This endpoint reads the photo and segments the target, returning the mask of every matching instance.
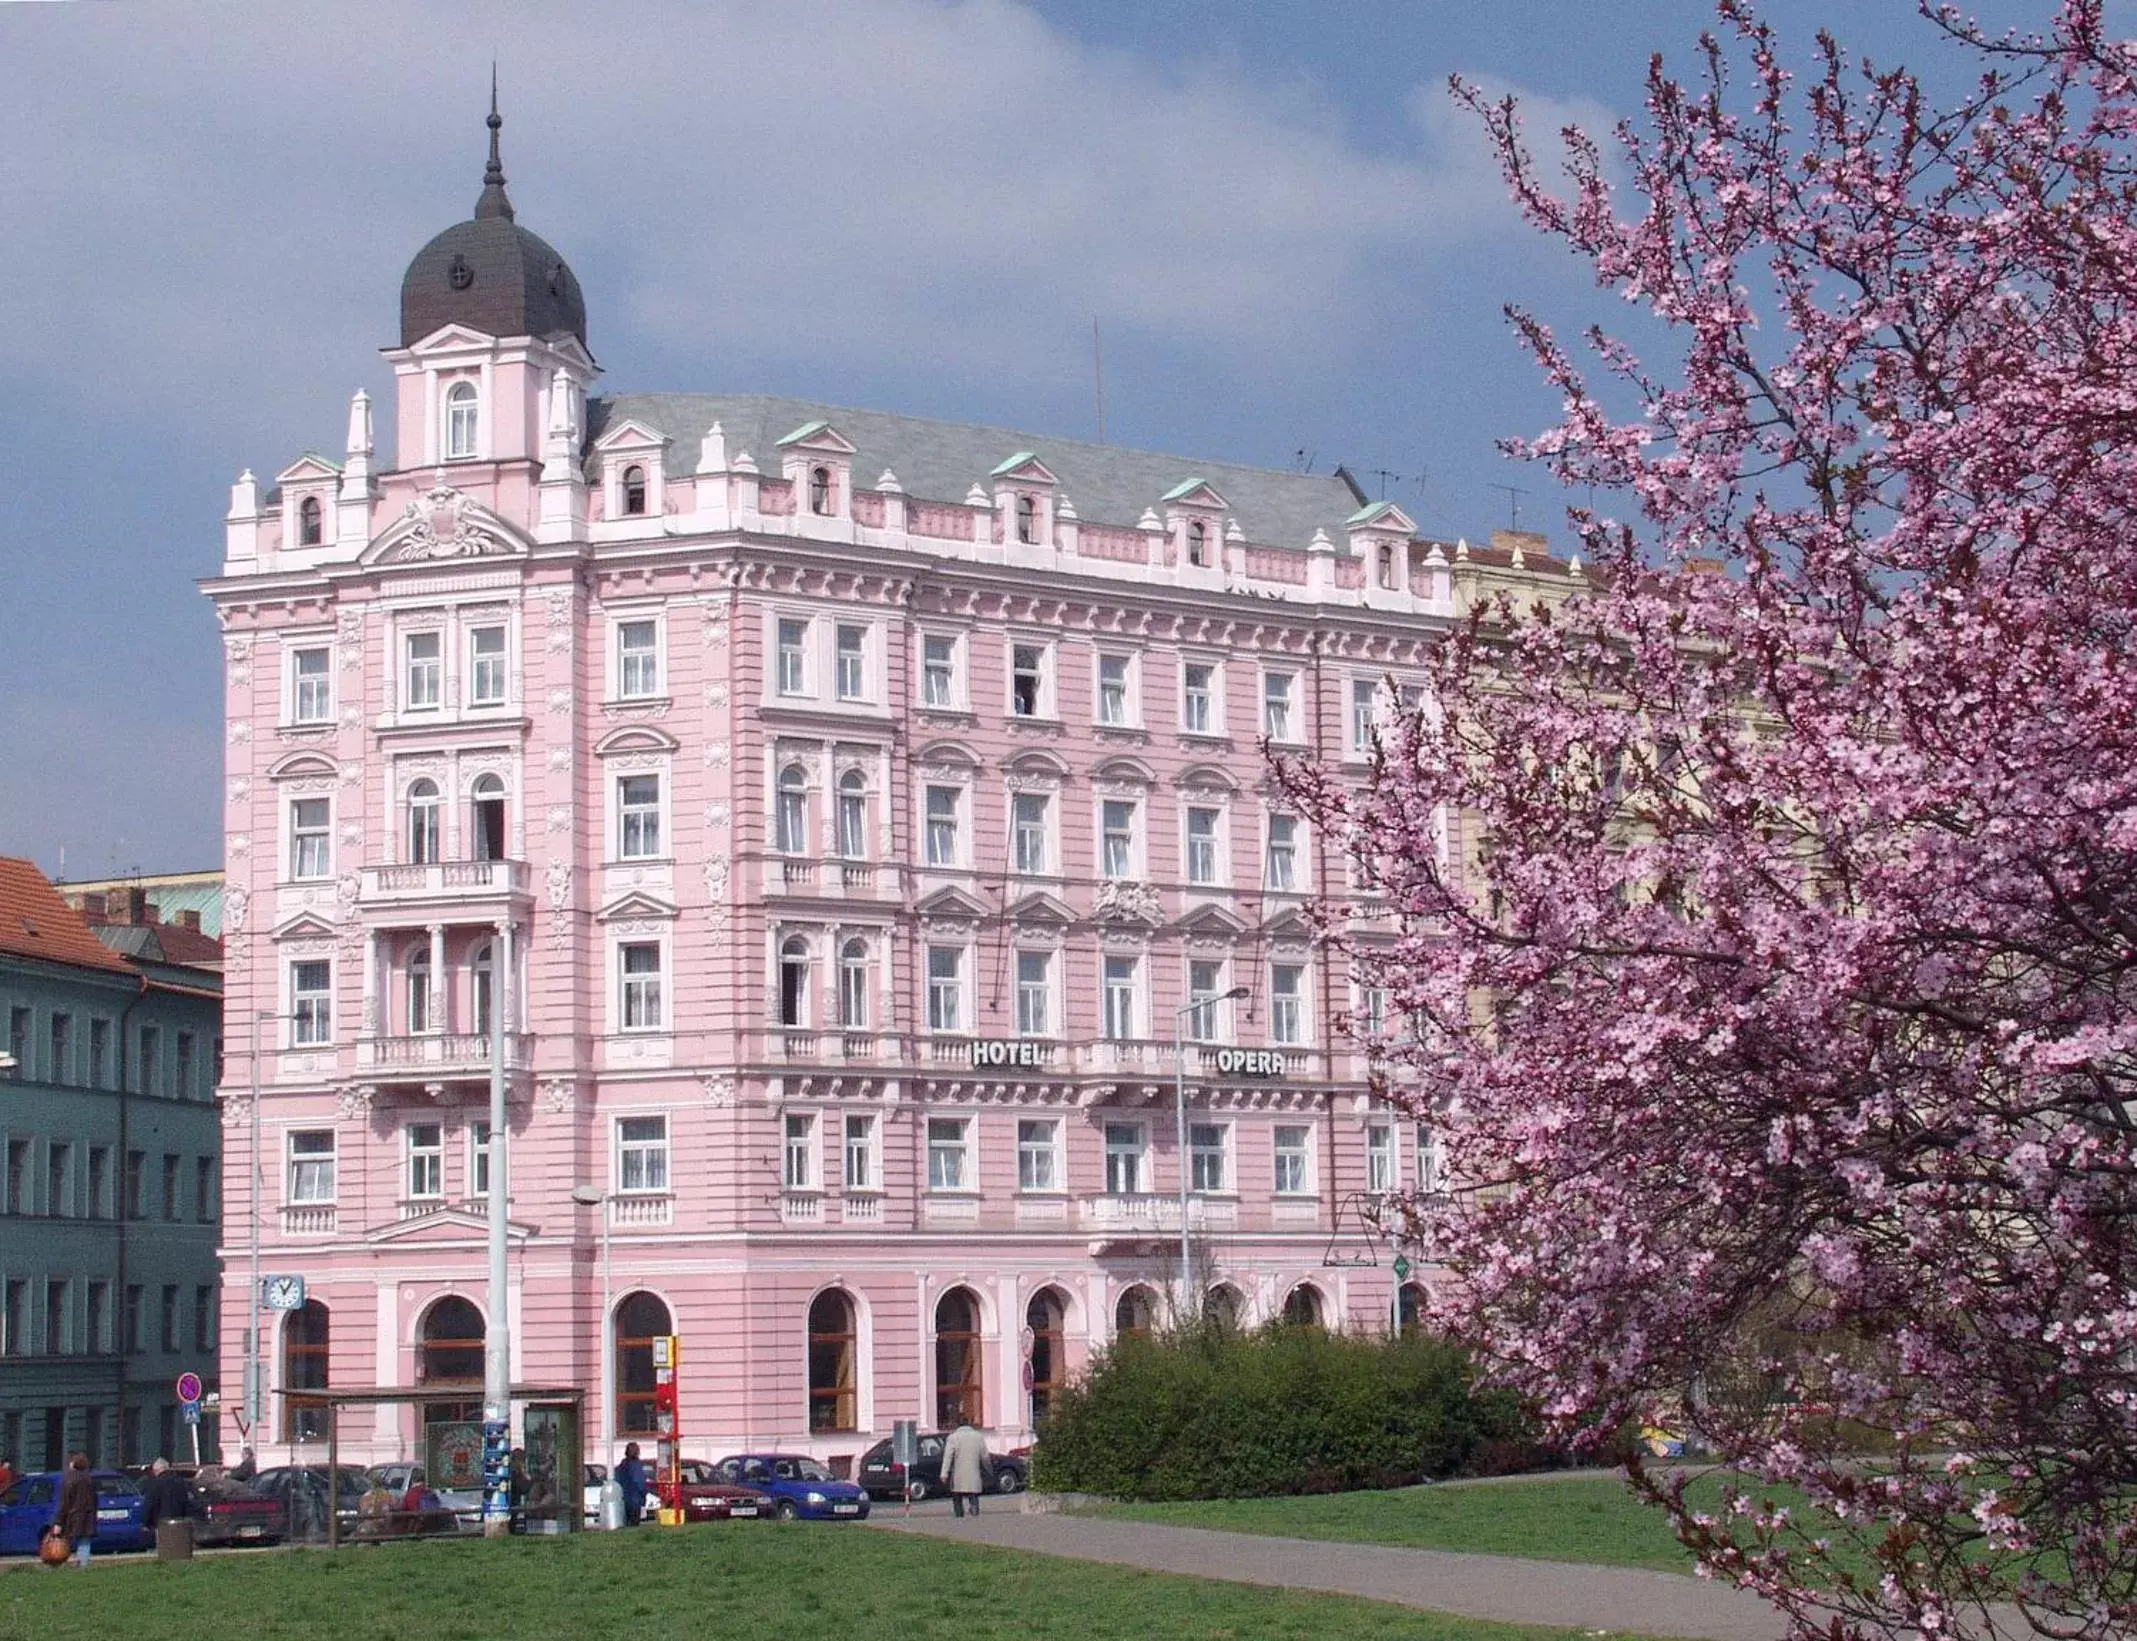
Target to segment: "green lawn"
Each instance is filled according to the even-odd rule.
[[[1659,1512],[1635,1499],[1614,1472],[1478,1485],[1426,1486],[1387,1491],[1165,1504],[1121,1504],[1102,1507],[1107,1515],[1238,1532],[1507,1555],[1527,1558],[1688,1571],[1692,1564]],[[1695,1482],[1694,1498],[1719,1499],[1718,1482]]]
[[[81,1573],[10,1564],[0,1574],[0,1641],[103,1641],[135,1635],[242,1637],[247,1641],[625,1641],[673,1641],[723,1635],[758,1641],[847,1641],[884,1635],[966,1641],[1025,1636],[1060,1641],[1141,1641],[1153,1635],[1212,1641],[1320,1641],[1334,1631],[1353,1641],[1542,1641],[1553,1633],[1461,1619],[1346,1598],[1280,1592],[961,1545],[842,1525],[714,1524],[552,1540],[466,1541],[203,1557],[185,1565],[130,1558]]]

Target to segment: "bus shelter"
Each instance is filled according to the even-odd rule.
[[[482,1443],[480,1422],[434,1415],[453,1414],[481,1398],[480,1384],[435,1383],[421,1386],[277,1390],[292,1408],[318,1410],[324,1414],[328,1506],[326,1510],[327,1545],[334,1549],[342,1540],[335,1485],[339,1473],[339,1420],[342,1409],[402,1405],[415,1407],[425,1439],[423,1464],[432,1487],[481,1486]],[[569,1532],[580,1527],[583,1504],[583,1388],[515,1384],[508,1393],[524,1452],[527,1477],[526,1502],[518,1514],[534,1531]]]

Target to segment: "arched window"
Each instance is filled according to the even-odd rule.
[[[1202,567],[1208,564],[1207,533],[1206,525],[1200,521],[1191,521],[1187,528],[1188,563],[1192,566]]]
[[[851,860],[865,859],[868,853],[866,839],[867,806],[865,777],[859,770],[850,770],[840,780],[837,819],[838,849],[841,856]]]
[[[828,516],[833,512],[832,495],[832,477],[829,467],[818,466],[811,469],[809,481],[809,499],[810,511],[815,515]]]
[[[478,432],[478,393],[474,384],[463,381],[453,385],[446,394],[446,454],[449,459],[467,459],[477,456]]]
[[[470,964],[473,989],[472,1031],[486,1040],[492,1029],[491,1011],[495,996],[495,965],[493,944],[486,943],[475,950]]]
[[[1282,1317],[1287,1325],[1303,1327],[1320,1327],[1324,1325],[1324,1309],[1322,1297],[1318,1289],[1311,1284],[1302,1283],[1291,1291],[1284,1302]]]
[[[1058,1290],[1048,1287],[1033,1295],[1027,1306],[1025,1324],[1030,1340],[1028,1363],[1030,1374],[1030,1423],[1034,1428],[1042,1424],[1067,1378],[1064,1339],[1065,1304]]]
[[[972,1292],[961,1287],[949,1290],[939,1300],[935,1311],[936,1421],[939,1428],[948,1430],[962,1423],[981,1424],[984,1414],[980,1309]]]
[[[868,1024],[868,991],[869,954],[866,943],[859,939],[849,939],[842,947],[840,956],[839,995],[840,1025],[849,1030],[864,1030]]]
[[[812,1433],[853,1431],[857,1429],[857,1333],[855,1309],[850,1296],[835,1287],[819,1294],[810,1307],[808,1318],[809,1429]]]
[[[320,545],[323,537],[322,510],[321,504],[317,497],[307,496],[301,501],[298,512],[299,524],[299,545],[307,547]]]
[[[1152,1291],[1144,1285],[1135,1285],[1125,1290],[1117,1300],[1115,1312],[1115,1330],[1117,1335],[1148,1334],[1154,1330],[1156,1322],[1156,1303]]]
[[[807,944],[800,936],[792,936],[781,945],[779,967],[779,1019],[782,1026],[798,1028],[807,1024],[808,987],[810,964]]]
[[[329,1351],[330,1319],[328,1307],[318,1300],[310,1300],[288,1316],[283,1329],[283,1388],[290,1390],[323,1390],[329,1387]],[[321,1407],[285,1406],[286,1441],[323,1441],[327,1432],[327,1410]]]
[[[1216,1326],[1237,1331],[1242,1325],[1245,1315],[1245,1301],[1239,1290],[1228,1283],[1221,1283],[1211,1288],[1205,1300],[1204,1314]]]
[[[647,489],[645,468],[634,464],[625,468],[621,481],[623,514],[631,516],[645,515],[647,509]]]
[[[1378,550],[1378,573],[1380,587],[1392,590],[1396,585],[1395,553],[1392,545],[1382,544]]]
[[[622,1435],[656,1433],[654,1401],[655,1379],[653,1339],[674,1333],[672,1317],[667,1305],[655,1295],[641,1291],[626,1295],[616,1306],[613,1316],[617,1431]]]
[[[504,781],[496,774],[485,774],[477,779],[472,790],[472,829],[473,858],[479,861],[498,861],[505,859],[506,837],[506,806]]]
[[[1405,1283],[1399,1289],[1397,1295],[1397,1321],[1399,1330],[1404,1333],[1416,1332],[1422,1325],[1426,1306],[1426,1292],[1419,1283]]]
[[[417,1035],[430,1031],[433,1027],[432,993],[435,975],[430,950],[426,941],[416,945],[409,955],[406,971],[407,984],[406,1013],[409,1035]]]
[[[441,860],[441,823],[442,807],[439,788],[434,781],[424,778],[413,782],[408,790],[408,861],[412,864],[430,864]]]
[[[484,1378],[486,1332],[482,1315],[473,1303],[455,1295],[439,1299],[425,1314],[419,1326],[416,1359],[416,1380],[419,1385],[478,1383]]]
[[[1035,498],[1028,494],[1019,494],[1016,499],[1016,539],[1021,544],[1032,545],[1037,543],[1037,511]]]
[[[791,855],[807,855],[807,776],[800,764],[787,765],[780,773],[778,784],[775,843],[778,850]]]

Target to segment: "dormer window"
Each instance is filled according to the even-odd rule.
[[[644,467],[634,464],[625,469],[622,476],[622,512],[628,516],[643,516],[647,510],[647,494],[646,473]]]
[[[1029,494],[1019,494],[1016,499],[1016,539],[1022,545],[1037,545],[1037,510],[1035,498]]]
[[[1207,567],[1209,560],[1208,550],[1207,525],[1201,521],[1191,521],[1187,527],[1187,551],[1188,563],[1195,567]]]
[[[298,525],[299,546],[314,547],[321,544],[323,532],[323,517],[321,503],[317,497],[307,496],[301,500],[298,512]]]
[[[1383,543],[1378,549],[1378,579],[1380,587],[1392,590],[1396,584],[1395,557],[1393,545]]]
[[[832,497],[832,476],[829,467],[820,465],[811,468],[809,478],[809,497],[810,511],[817,516],[830,516],[833,510]]]
[[[478,393],[474,384],[462,381],[453,385],[446,394],[446,455],[448,459],[471,459],[477,455],[478,420]]]

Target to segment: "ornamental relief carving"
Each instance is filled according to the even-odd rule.
[[[718,1109],[733,1108],[737,1103],[737,1085],[734,1077],[726,1075],[715,1075],[704,1079],[702,1087],[707,1104]]]
[[[1011,772],[1004,776],[1005,788],[1012,793],[1033,793],[1050,794],[1057,793],[1063,788],[1063,778],[1054,772]]]
[[[705,767],[710,768],[725,768],[731,763],[731,744],[724,740],[715,740],[706,742],[703,755]]]
[[[643,700],[604,702],[601,707],[602,718],[608,722],[655,720],[664,719],[669,713],[672,703],[668,697],[658,697]]]
[[[570,803],[551,804],[546,811],[545,830],[551,834],[568,833],[573,823],[574,808]]]
[[[669,755],[663,752],[614,753],[604,760],[605,767],[617,773],[665,773],[669,764]]]
[[[296,796],[310,796],[330,794],[336,789],[337,781],[333,775],[316,775],[307,777],[279,782],[278,789],[285,794]]]
[[[366,1084],[353,1086],[342,1090],[337,1097],[337,1103],[341,1117],[345,1120],[368,1120],[372,1112],[377,1092],[375,1086]]]
[[[1090,783],[1091,790],[1098,796],[1132,800],[1144,797],[1149,789],[1149,782],[1135,778],[1108,777],[1101,779],[1093,779]]]
[[[1190,933],[1185,937],[1184,944],[1189,951],[1212,953],[1229,953],[1236,944],[1236,937],[1228,934]]]
[[[240,775],[231,778],[228,783],[228,793],[232,802],[241,802],[249,796],[252,782],[248,776]]]
[[[298,959],[310,957],[326,957],[332,954],[335,944],[333,937],[307,937],[286,938],[277,943],[280,950],[286,957]]]
[[[542,1112],[554,1115],[570,1113],[577,1105],[577,1082],[568,1078],[543,1078],[537,1084],[537,1100]]]
[[[249,1092],[222,1095],[222,1122],[224,1127],[235,1128],[244,1127],[250,1123],[254,1102]]]
[[[252,726],[249,720],[233,720],[228,727],[228,741],[233,745],[249,743],[252,736]]]
[[[227,660],[233,664],[239,664],[249,661],[253,651],[254,640],[251,635],[242,633],[226,633],[222,640]]]
[[[250,845],[249,833],[234,833],[227,838],[226,848],[232,856],[243,856],[249,851]]]
[[[721,649],[727,642],[731,618],[729,603],[725,595],[704,595],[700,600],[702,615],[702,639],[707,650]]]
[[[250,898],[249,892],[243,885],[231,885],[226,887],[224,894],[224,928],[226,936],[242,934],[245,930]],[[230,840],[234,852],[243,853],[236,848],[238,836]]]
[[[1162,896],[1154,886],[1140,881],[1107,879],[1099,884],[1093,903],[1093,915],[1101,920],[1132,919],[1155,923],[1163,920]]]
[[[731,825],[731,805],[728,800],[719,799],[708,802],[704,808],[704,818],[707,828],[713,830],[725,830]]]
[[[558,686],[548,692],[546,704],[548,712],[553,715],[568,715],[573,711],[574,697],[572,689],[567,686]]]
[[[545,895],[547,904],[551,912],[561,912],[568,903],[571,893],[573,874],[572,867],[560,858],[552,858],[547,867],[545,875]]]
[[[573,761],[573,747],[568,743],[559,743],[551,747],[547,755],[547,767],[552,771],[566,771],[571,768]]]
[[[715,680],[704,685],[703,695],[704,705],[709,709],[721,709],[727,706],[730,698],[729,687],[726,682]]]
[[[946,938],[972,938],[978,933],[979,921],[973,918],[949,916],[924,915],[919,919],[920,927],[925,933]]]
[[[430,490],[409,501],[396,528],[405,528],[405,534],[389,556],[393,563],[507,554],[511,546],[489,522],[490,516],[467,496],[446,484],[441,471]]]

